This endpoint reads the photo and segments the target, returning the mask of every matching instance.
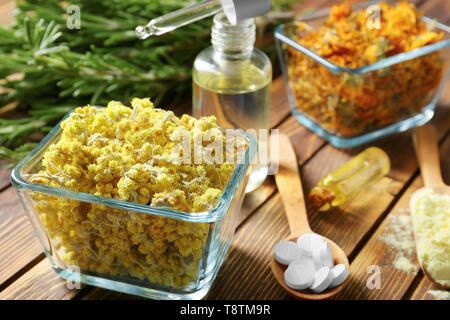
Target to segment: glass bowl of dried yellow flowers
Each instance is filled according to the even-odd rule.
[[[248,166],[256,151],[256,142],[251,136],[241,131],[226,132],[217,126],[214,116],[198,119],[186,115],[179,118],[169,111],[155,108],[149,99],[132,99],[133,110],[117,102],[110,102],[107,107],[81,107],[68,114],[12,172],[12,182],[37,235],[52,266],[62,278],[104,288],[156,299],[200,299],[207,293],[226,255],[235,228],[236,214],[241,207],[248,178]]]

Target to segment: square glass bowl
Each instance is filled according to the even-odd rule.
[[[42,158],[50,146],[58,141],[62,132],[59,123],[27,157],[18,164],[11,174],[12,183],[47,257],[58,274],[64,279],[113,290],[155,299],[200,299],[207,294],[215,278],[227,252],[235,229],[236,214],[241,208],[248,179],[248,167],[256,152],[256,140],[250,135],[240,131],[234,136],[247,146],[242,153],[216,207],[205,212],[189,213],[104,197],[33,183],[29,180],[32,174],[39,172]],[[177,239],[170,244],[161,240],[163,232],[177,233]],[[109,253],[114,250],[115,257]]]
[[[450,49],[450,27],[424,16],[423,21],[431,27],[444,33],[444,39],[436,43],[385,58],[367,66],[356,68],[340,67],[298,43],[296,39],[309,32],[309,28],[301,32],[295,22],[280,25],[275,32],[277,49],[285,82],[287,87],[288,97],[292,113],[301,124],[339,148],[354,147],[397,132],[401,132],[426,123],[433,117],[435,107],[449,74]],[[329,9],[301,20],[314,30],[316,30],[328,19]],[[355,6],[354,10],[365,10],[376,1]]]

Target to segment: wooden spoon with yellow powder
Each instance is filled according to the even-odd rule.
[[[424,273],[435,283],[443,288],[450,289],[450,186],[445,185],[442,178],[440,169],[439,154],[436,131],[434,127],[430,125],[420,127],[416,128],[413,137],[416,153],[425,187],[416,191],[411,198],[410,205],[414,234],[419,262]]]

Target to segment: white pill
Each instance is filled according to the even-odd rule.
[[[320,245],[324,242],[323,238],[321,236],[314,233],[307,233],[309,234],[304,234],[297,238],[297,244],[301,249],[303,254],[312,257],[312,252],[318,249]]]
[[[334,260],[332,251],[331,247],[328,242],[325,241],[320,248],[319,253],[320,251],[320,258],[323,266],[328,266],[326,267],[332,268],[334,265]]]
[[[305,264],[312,267],[314,270],[315,271],[316,269],[313,260],[313,258],[309,256],[307,256],[302,253],[300,257],[295,260],[295,262],[299,262],[303,264]]]
[[[284,279],[287,286],[295,290],[301,290],[306,289],[310,287],[313,281],[313,277],[315,272],[313,267],[302,263],[297,261],[293,261],[295,262],[290,263],[284,274]]]
[[[334,278],[329,287],[329,288],[333,288],[338,286],[344,282],[348,277],[349,276],[349,272],[345,265],[343,264],[338,264],[331,269],[331,273],[333,274],[333,278]]]
[[[282,241],[278,243],[277,243],[274,248],[274,257],[278,262],[282,264],[287,265],[301,256],[301,250],[299,246],[294,242],[290,241]]]
[[[330,268],[326,267],[322,267],[322,268],[318,270],[314,273],[313,280],[313,281],[310,287],[311,291],[315,293],[320,293],[329,287],[334,278]]]
[[[312,251],[312,259],[314,266],[314,267],[316,271],[324,267],[323,260],[322,262],[321,250],[320,249]]]

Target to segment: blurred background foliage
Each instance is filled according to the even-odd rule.
[[[21,159],[34,147],[36,142],[60,120],[62,116],[77,106],[90,105],[104,105],[111,100],[117,100],[127,104],[132,97],[150,97],[156,105],[167,107],[179,103],[189,103],[191,91],[191,71],[194,58],[204,48],[210,45],[211,18],[191,24],[162,36],[150,38],[144,41],[137,39],[134,30],[136,26],[146,24],[151,19],[179,9],[199,1],[177,0],[77,0],[66,2],[55,0],[16,0],[15,21],[12,25],[0,27],[0,158],[5,158],[13,163]],[[257,19],[258,33],[256,46],[264,50],[276,65],[275,51],[272,37],[275,26],[280,23],[279,17],[284,17],[291,9],[293,0],[273,0],[273,10],[271,15]],[[66,9],[73,4],[80,8],[80,29],[68,29],[67,21],[73,13]]]

